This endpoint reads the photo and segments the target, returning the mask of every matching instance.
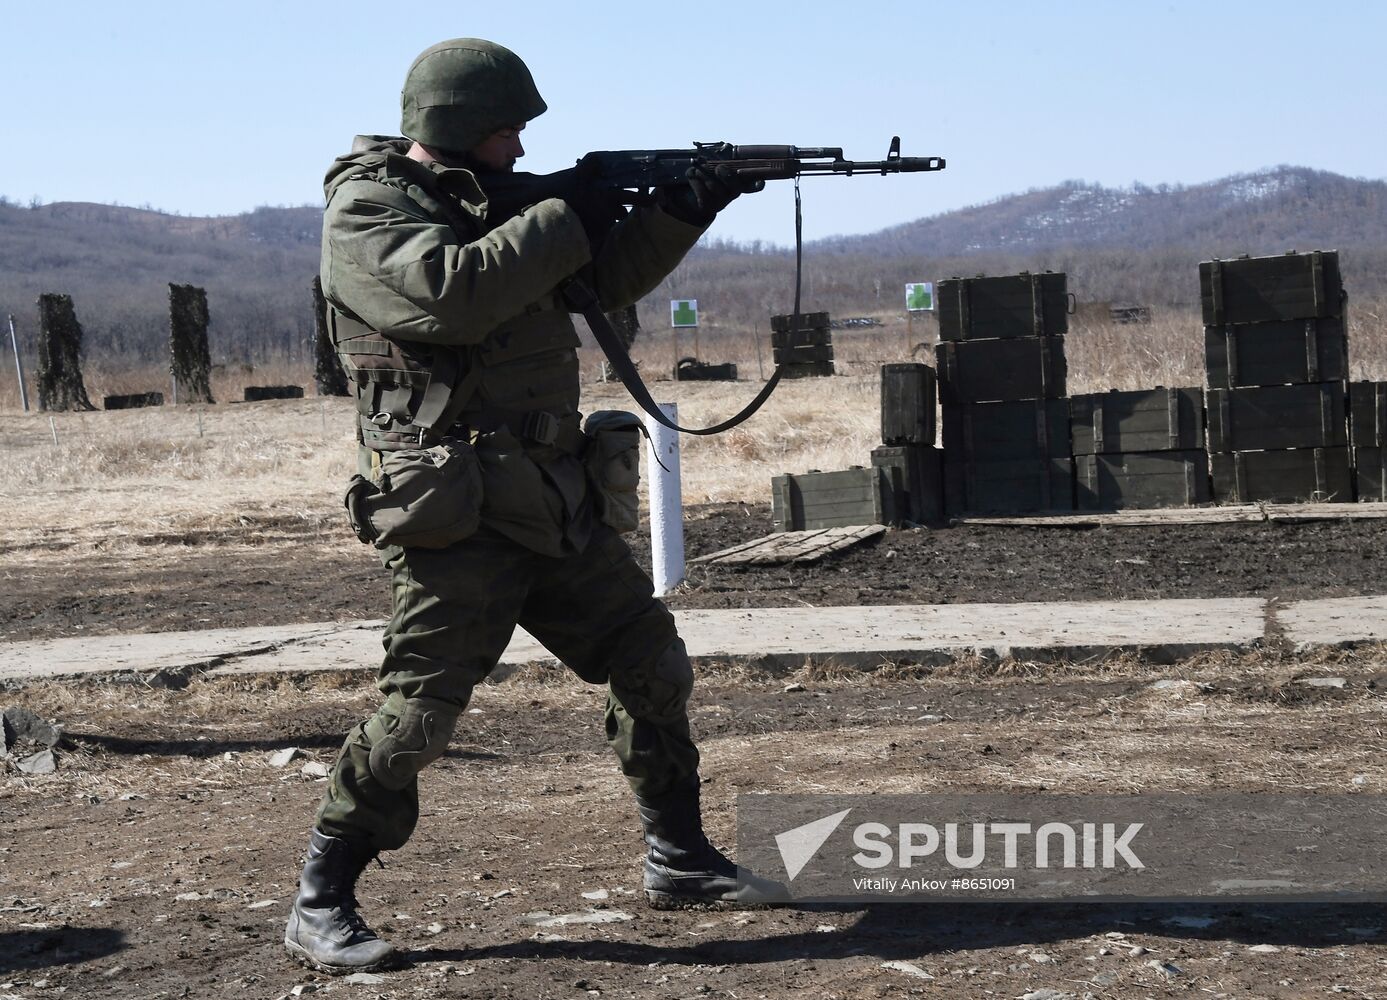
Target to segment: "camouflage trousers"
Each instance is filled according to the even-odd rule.
[[[462,713],[475,686],[490,674],[518,623],[586,682],[607,684],[605,735],[635,793],[656,796],[697,770],[699,757],[689,732],[686,702],[693,683],[692,669],[670,613],[653,595],[653,585],[618,534],[599,525],[584,552],[556,558],[535,553],[484,527],[464,542],[442,550],[389,548],[381,553],[392,574],[393,614],[383,639],[386,651],[377,686],[389,696],[375,715],[350,730],[337,761],[316,819],[325,834],[369,842],[377,850],[396,850],[409,839],[419,816],[417,777],[397,789],[385,787],[370,766],[371,750],[398,726],[407,704],[443,704]]]

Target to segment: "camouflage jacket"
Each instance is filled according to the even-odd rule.
[[[559,199],[544,200],[498,226],[487,223],[485,197],[470,171],[407,159],[408,140],[359,136],[351,153],[336,160],[327,174],[321,273],[324,294],[332,308],[346,311],[402,349],[407,366],[427,370],[445,350],[459,352],[466,366],[480,366],[480,379],[459,421],[475,426],[495,424],[494,416],[544,411],[573,426],[579,418],[578,335],[555,290],[564,280],[588,263],[603,309],[612,310],[634,302],[654,288],[692,247],[703,231],[652,207],[638,208],[612,230],[595,261],[577,214]],[[477,439],[485,480],[483,522],[531,549],[553,556],[584,547],[591,528],[582,463],[570,452],[526,440],[506,426]]]

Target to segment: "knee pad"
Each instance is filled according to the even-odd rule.
[[[392,695],[365,727],[370,740],[369,767],[372,775],[379,784],[388,790],[397,791],[407,787],[426,766],[443,755],[447,748],[461,710],[456,704],[426,697],[405,699],[397,693]]]
[[[682,639],[676,638],[650,667],[647,671],[636,671],[626,676],[613,675],[611,679],[612,690],[631,716],[658,722],[672,722],[683,717],[694,682],[693,669]]]

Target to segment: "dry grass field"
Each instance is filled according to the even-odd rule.
[[[187,497],[202,492],[210,514],[242,488],[289,506],[331,496],[351,466],[351,406],[345,398],[315,398],[308,365],[277,362],[257,367],[220,366],[211,380],[217,406],[183,405],[132,411],[52,414],[20,414],[14,378],[0,378],[0,445],[12,473],[0,496],[42,496],[99,489],[103,482],[117,480],[140,496],[137,507],[156,515],[173,507],[193,515]],[[932,315],[910,323],[897,316],[882,316],[883,327],[833,332],[838,378],[786,380],[756,417],[725,435],[682,439],[682,471],[686,502],[767,500],[771,475],[865,464],[879,439],[879,368],[883,363],[917,360],[932,364],[937,333]],[[677,343],[669,330],[643,336],[632,353],[658,401],[678,403],[682,423],[696,426],[721,421],[749,401],[772,366],[768,332],[708,329],[695,341],[685,330]],[[1149,325],[1073,322],[1066,343],[1070,393],[1203,384],[1203,337],[1196,313],[1158,313]],[[1387,306],[1373,302],[1353,309],[1349,326],[1352,379],[1387,379]],[[166,373],[88,364],[85,381],[93,401],[110,394],[168,390]],[[583,350],[584,409],[635,408],[621,384],[600,382],[601,352]],[[739,382],[689,383],[669,380],[676,358],[695,354],[705,361],[737,363]],[[246,405],[234,402],[250,384],[299,384],[310,394],[304,401]],[[198,482],[215,482],[216,489],[197,491]]]
[[[68,726],[55,775],[0,772],[0,1000],[348,997],[886,998],[906,995],[1074,1000],[1091,998],[1387,996],[1387,907],[1367,904],[893,905],[723,913],[653,913],[637,902],[640,847],[632,806],[602,738],[601,693],[558,671],[533,667],[479,689],[450,752],[426,774],[420,833],[362,879],[362,903],[373,924],[410,952],[407,966],[354,985],[293,966],[279,942],[320,780],[346,729],[377,703],[370,663],[355,671],[312,676],[196,677],[181,690],[106,681],[32,681],[0,687],[0,706],[22,705]],[[932,669],[896,662],[869,674],[813,662],[789,674],[746,663],[701,673],[691,723],[704,751],[708,828],[730,847],[738,792],[1060,791],[1066,793],[1266,791],[1387,792],[1387,651],[1379,647],[1305,654],[1276,643],[1160,667],[1129,657],[1101,663],[958,662]],[[216,405],[85,413],[20,414],[11,381],[0,379],[0,505],[0,640],[383,616],[386,586],[372,553],[346,536],[338,495],[354,463],[351,401],[337,398],[234,404],[245,384],[312,383],[304,367],[272,365],[215,374]],[[1387,593],[1379,556],[1387,525],[1052,530],[964,528],[891,532],[889,542],[816,568],[710,573],[676,595],[676,607],[1149,596],[1304,596]],[[682,439],[682,470],[691,537],[704,551],[763,532],[772,475],[866,464],[879,436],[879,364],[929,356],[933,321],[834,333],[840,377],[785,382],[758,416],[725,436]],[[1158,316],[1150,326],[1074,325],[1068,343],[1071,392],[1202,384],[1202,339],[1196,316]],[[736,411],[759,387],[753,336],[709,329],[698,344],[704,361],[739,363],[739,383],[668,382],[677,351],[664,331],[635,350],[657,400],[677,402],[684,423],[709,424]],[[1376,311],[1354,308],[1354,378],[1387,378],[1387,330]],[[166,376],[88,366],[90,395],[161,389]],[[584,351],[584,409],[633,408],[620,384],[597,382],[600,356]],[[292,745],[303,755],[282,769],[269,756]],[[545,927],[559,913],[591,922]]]

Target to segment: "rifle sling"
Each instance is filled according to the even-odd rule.
[[[584,316],[595,338],[623,384],[636,403],[648,414],[662,425],[678,432],[697,435],[711,435],[731,429],[745,420],[758,410],[774,390],[781,376],[781,367],[777,367],[766,384],[752,401],[734,416],[713,426],[697,429],[680,426],[667,418],[650,395],[638,372],[592,290],[579,279],[572,279],[562,291],[568,305]]]
[[[574,277],[560,290],[562,299],[571,311],[579,312],[584,316],[595,338],[628,392],[646,413],[662,425],[677,432],[698,435],[712,435],[731,429],[746,420],[760,408],[773,392],[782,375],[783,366],[777,365],[770,378],[753,400],[733,417],[712,426],[698,429],[682,427],[667,418],[650,395],[621,340],[611,325],[593,289],[580,277]],[[796,276],[795,281],[794,310],[790,329],[798,330],[801,313],[802,262],[803,254],[802,223],[802,207],[799,179],[797,174],[794,179]]]

